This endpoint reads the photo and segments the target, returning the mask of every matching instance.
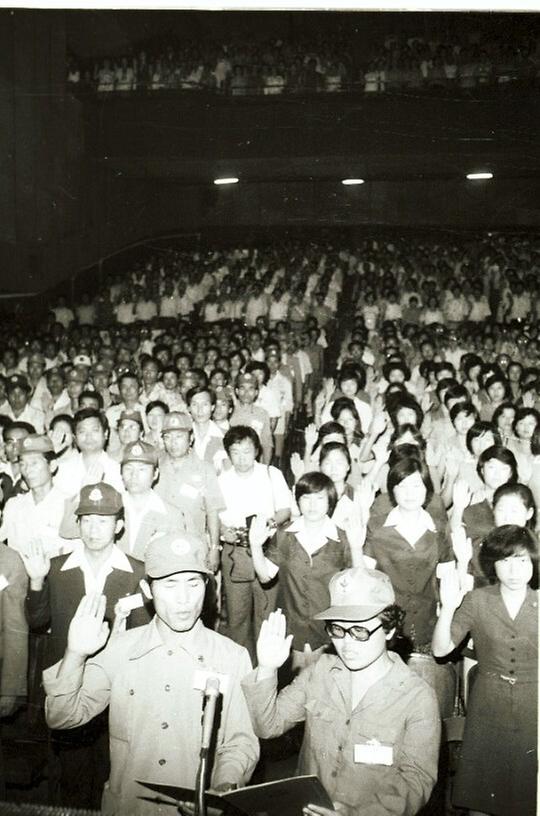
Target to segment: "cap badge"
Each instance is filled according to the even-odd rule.
[[[178,555],[185,555],[190,552],[191,547],[188,541],[180,539],[176,539],[171,543],[170,547],[173,552]]]
[[[102,500],[103,498],[102,492],[101,492],[99,488],[95,488],[90,492],[89,496],[89,500],[94,502],[98,502]]]
[[[140,445],[134,445],[132,449],[132,454],[136,456],[141,456],[143,453],[143,451]]]

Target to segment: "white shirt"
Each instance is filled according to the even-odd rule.
[[[104,452],[100,456],[97,470],[91,475],[86,470],[82,455],[79,453],[64,462],[60,463],[55,480],[55,486],[67,497],[72,497],[79,493],[82,486],[103,481],[112,486],[119,492],[124,493],[124,486],[121,476],[119,464]]]
[[[293,508],[292,495],[282,474],[277,468],[256,462],[252,474],[247,478],[240,477],[233,468],[222,472],[218,477],[218,482],[227,508],[220,513],[220,518],[226,526],[245,526],[247,516],[258,514],[264,515],[268,518],[272,517],[277,510]]]
[[[87,559],[84,545],[82,541],[76,541],[72,552],[66,560],[60,571],[66,571],[76,568],[80,568],[83,573],[86,595],[93,594],[102,594],[105,583],[109,574],[115,569],[121,570],[126,572],[133,573],[133,570],[126,555],[114,544],[110,556],[102,565],[96,576],[90,563]]]
[[[15,422],[25,422],[30,424],[34,427],[37,434],[43,434],[45,427],[45,416],[42,410],[35,408],[29,402],[25,407],[21,414],[16,418],[8,402],[4,414]]]
[[[166,515],[167,511],[162,498],[151,489],[148,499],[143,502],[140,497],[133,497],[127,492],[123,495],[123,499],[126,524],[126,528],[128,535],[128,546],[130,554],[133,553],[144,516],[151,511]]]
[[[59,529],[64,514],[65,496],[57,487],[53,486],[49,492],[39,503],[35,502],[31,491],[15,496],[8,500],[4,510],[2,527],[0,529],[0,540],[7,540],[9,546],[20,553],[29,554],[30,541],[40,540],[46,553],[51,557],[70,552],[74,542],[59,537]]]
[[[430,514],[422,508],[412,519],[409,519],[408,514],[403,514],[399,507],[394,507],[388,515],[384,523],[383,527],[394,527],[410,545],[414,548],[416,543],[427,531],[436,532],[436,526]]]

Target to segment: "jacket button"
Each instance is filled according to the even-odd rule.
[[[161,727],[163,729],[167,729],[169,726],[167,722],[162,722]]]
[[[159,765],[162,766],[166,764],[166,760],[164,759],[159,759],[158,762]]]
[[[134,695],[134,691],[133,689],[129,689],[129,693],[132,697]]]
[[[166,684],[164,688],[164,690],[168,692],[169,690],[170,692],[170,685],[168,684]]]
[[[173,655],[173,651],[172,650],[168,650],[167,653],[168,656],[172,656]]]

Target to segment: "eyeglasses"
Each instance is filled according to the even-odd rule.
[[[370,630],[362,626],[353,626],[349,628],[345,628],[334,622],[325,623],[325,629],[330,638],[343,639],[347,633],[354,640],[364,642],[368,641],[374,633],[378,631],[383,625],[382,623],[374,629]]]

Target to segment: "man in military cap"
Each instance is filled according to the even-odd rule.
[[[160,476],[155,490],[163,500],[184,513],[188,529],[193,530],[203,537],[207,536],[216,568],[219,563],[219,511],[226,509],[215,471],[209,463],[200,460],[191,449],[192,437],[192,421],[190,415],[177,412],[171,412],[164,417],[162,432],[165,452],[160,459]]]
[[[8,407],[4,414],[14,421],[28,423],[33,426],[36,432],[40,434],[44,432],[44,427],[45,417],[43,411],[31,405],[30,400],[32,389],[26,377],[20,374],[13,374],[7,379],[6,386],[6,394]]]
[[[5,540],[9,546],[20,553],[30,554],[31,542],[39,541],[44,551],[50,557],[72,550],[71,542],[61,538],[59,531],[64,513],[65,496],[53,484],[53,477],[56,470],[55,456],[52,443],[48,436],[44,435],[31,434],[19,440],[17,453],[20,473],[28,489],[10,498],[5,507],[0,530],[0,541]]]
[[[60,659],[66,647],[69,624],[82,598],[91,593],[104,594],[104,616],[113,624],[117,604],[129,611],[126,622],[127,628],[147,623],[150,619],[138,586],[144,572],[142,563],[123,553],[115,543],[115,537],[121,531],[122,497],[111,485],[102,482],[82,487],[76,512],[79,520],[80,541],[76,542],[72,553],[50,559],[38,542],[31,542],[29,555],[22,556],[31,584],[26,599],[27,617],[32,630],[43,631],[50,627],[46,651],[45,666],[50,666]],[[107,763],[101,761],[107,743],[106,724],[104,720],[74,734],[54,733],[52,742],[54,755],[58,761],[51,763],[58,777],[54,794],[55,803],[67,806],[93,808],[99,804],[96,788],[102,786],[108,774]],[[85,774],[79,773],[84,764]]]
[[[257,433],[261,443],[263,464],[269,465],[272,459],[273,441],[269,415],[266,410],[254,404],[259,394],[259,383],[254,373],[242,373],[237,376],[235,384],[235,393],[238,401],[230,418],[230,426],[241,425],[246,425],[254,429]]]
[[[207,547],[201,537],[190,533],[168,533],[153,540],[146,550],[144,591],[153,602],[156,615],[146,627],[119,634],[101,651],[109,635],[104,621],[105,599],[95,593],[81,601],[70,627],[67,647],[62,661],[44,672],[47,721],[52,728],[74,728],[96,716],[109,705],[111,774],[103,792],[102,813],[117,816],[156,814],[156,806],[139,798],[153,794],[139,784],[137,780],[194,788],[201,742],[201,709],[209,677],[218,685],[222,700],[215,751],[211,758],[207,786],[221,791],[245,784],[249,779],[258,759],[259,750],[239,683],[251,667],[246,649],[202,625],[201,616],[210,568],[207,561]]]
[[[334,803],[333,810],[310,804],[303,809],[304,816],[353,816],[360,814],[414,816],[426,802],[436,781],[440,736],[439,708],[434,691],[405,665],[399,656],[386,648],[403,618],[403,612],[395,603],[394,591],[388,576],[379,571],[357,566],[338,573],[329,582],[331,607],[313,616],[324,623],[333,650],[306,667],[289,686],[277,693],[277,670],[287,660],[293,635],[286,635],[286,620],[280,610],[272,613],[262,626],[257,645],[258,668],[242,682],[256,734],[261,738],[277,737],[298,722],[306,721],[304,741],[300,755],[298,773],[318,776]]]
[[[125,446],[121,463],[121,472],[126,492],[123,497],[125,529],[118,543],[122,550],[135,558],[143,560],[149,542],[156,534],[168,531],[181,531],[186,529],[186,522],[182,511],[166,502],[152,488],[159,476],[158,459],[158,452],[154,446],[143,441],[136,441]]]

